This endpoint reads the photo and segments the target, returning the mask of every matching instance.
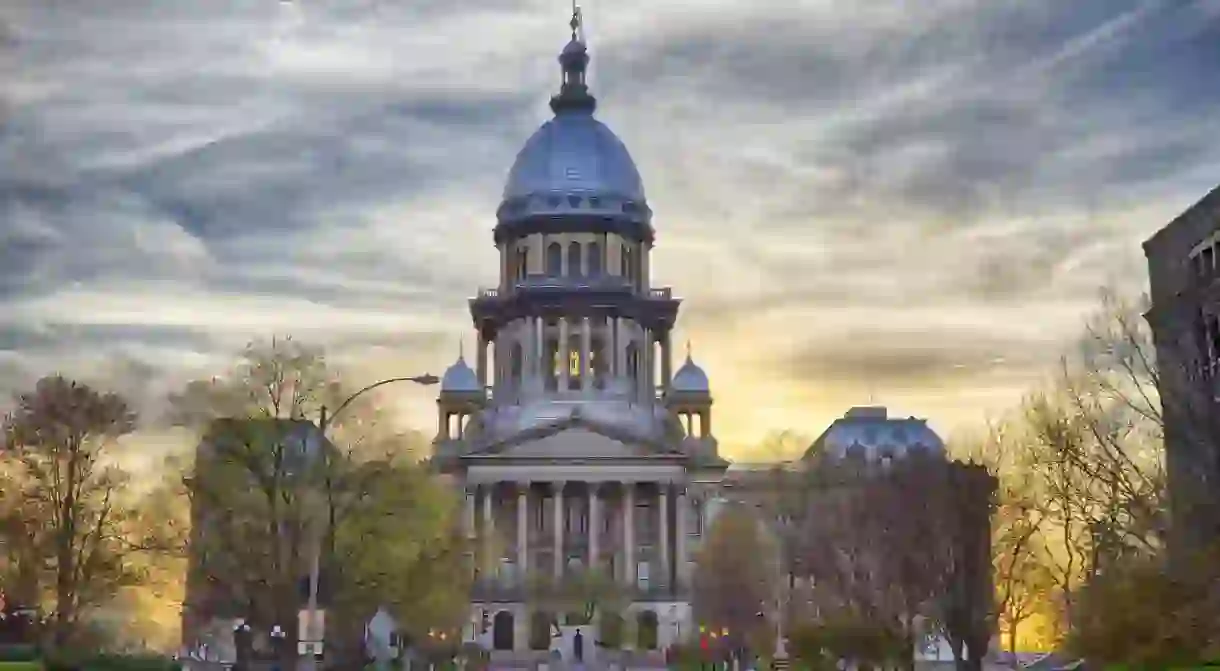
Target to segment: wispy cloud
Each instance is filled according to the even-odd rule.
[[[686,299],[681,329],[713,376],[721,430],[731,440],[747,440],[781,424],[811,433],[866,391],[949,428],[1012,400],[1056,358],[1104,283],[1139,289],[1145,282],[1138,243],[1220,179],[1220,93],[1205,85],[1220,54],[1220,20],[1215,2],[952,0],[910,3],[712,1],[663,5],[634,0],[586,7],[600,115],[626,140],[646,180],[659,234],[654,272]],[[52,369],[115,377],[131,388],[162,389],[222,363],[225,354],[249,338],[285,331],[330,344],[345,358],[380,373],[443,369],[469,325],[464,298],[497,278],[490,232],[502,181],[517,149],[540,122],[558,77],[554,57],[566,36],[564,7],[551,2],[392,3],[381,0],[243,0],[235,3],[27,2],[0,8],[3,44],[0,145],[0,369],[10,387]],[[423,395],[411,395],[414,421],[431,425]]]

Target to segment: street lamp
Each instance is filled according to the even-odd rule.
[[[390,378],[369,385],[355,392],[339,404],[335,411],[328,415],[325,405],[320,409],[318,427],[321,437],[325,440],[327,431],[336,416],[342,413],[351,403],[364,394],[374,389],[394,383],[410,382],[424,386],[429,386],[439,383],[439,378],[431,373],[417,376]],[[309,591],[307,607],[307,623],[310,630],[314,629],[317,622],[318,612],[318,593],[320,569],[320,557],[322,550],[322,525],[320,520],[315,520],[316,529],[309,581]],[[317,667],[317,654],[311,645],[305,656],[304,671],[314,671]]]

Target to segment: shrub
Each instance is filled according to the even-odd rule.
[[[31,662],[39,659],[39,653],[36,645],[28,644],[15,644],[13,645],[0,645],[0,663],[9,662]]]

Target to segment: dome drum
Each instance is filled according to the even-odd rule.
[[[598,234],[613,233],[631,240],[652,244],[656,235],[650,223],[651,213],[645,207],[646,216],[631,217],[612,213],[578,212],[548,212],[544,214],[528,214],[519,218],[506,218],[502,216],[494,231],[495,242],[499,245],[525,236],[537,234],[586,233]]]
[[[609,315],[631,319],[650,329],[671,329],[675,323],[681,300],[673,298],[668,289],[654,289],[642,295],[634,291],[612,290],[597,286],[590,286],[574,291],[570,284],[557,284],[550,286],[534,286],[505,296],[498,291],[488,292],[470,301],[470,309],[475,326],[488,329],[490,324],[502,325],[514,320],[533,316],[556,317],[603,317]]]

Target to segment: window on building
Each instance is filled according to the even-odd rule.
[[[546,266],[546,273],[548,277],[558,277],[562,274],[563,252],[562,245],[558,242],[553,242],[547,247]]]
[[[523,357],[523,351],[520,343],[514,343],[511,350],[510,361],[511,378],[515,385],[519,385],[522,379]]]
[[[559,378],[562,370],[559,359],[560,355],[558,339],[554,338],[548,338],[545,345],[546,349],[545,357],[544,361],[551,362],[546,375],[545,383],[548,391],[554,391],[558,389]],[[548,327],[553,327],[552,321],[548,321]]]
[[[527,247],[519,248],[519,261],[517,265],[517,279],[520,281],[524,281],[528,275],[528,265],[529,251]]]
[[[588,245],[588,268],[589,270],[588,275],[591,277],[599,277],[602,273],[603,262],[602,255],[602,246],[595,242]]]
[[[576,242],[571,242],[568,248],[568,276],[573,277],[583,277],[584,273],[583,267],[582,246]]]
[[[553,508],[553,503],[551,497],[544,497],[538,501],[538,505],[534,509],[534,529],[538,532],[544,532],[548,531],[547,516],[547,512]]]

